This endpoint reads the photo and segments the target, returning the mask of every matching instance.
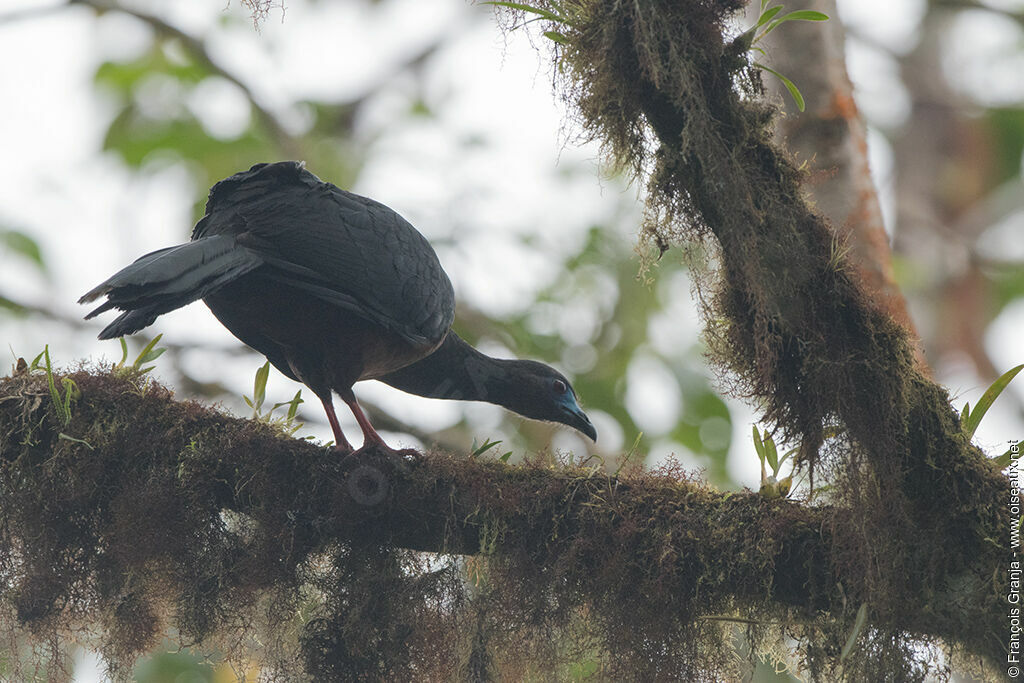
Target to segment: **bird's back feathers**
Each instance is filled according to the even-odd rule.
[[[189,243],[147,254],[82,297],[84,303],[106,295],[108,300],[89,314],[88,318],[112,308],[126,311],[100,334],[103,339],[134,333],[152,323],[156,317],[201,298],[249,272],[294,289],[350,311],[381,326],[417,346],[433,347],[442,341],[454,318],[454,291],[431,246],[405,219],[381,203],[340,189],[306,171],[300,162],[262,163],[218,183],[211,189],[204,217],[196,225]]]
[[[216,184],[211,191],[206,215],[196,227],[193,238],[217,234],[236,234],[240,243],[261,254],[267,265],[266,276],[333,303],[351,309],[416,344],[439,344],[454,319],[454,291],[431,246],[419,232],[395,211],[376,201],[343,190],[320,180],[293,161],[258,166]]]

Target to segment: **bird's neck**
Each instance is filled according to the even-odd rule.
[[[430,355],[402,369],[379,378],[383,382],[409,393],[432,398],[479,401],[485,401],[517,409],[509,404],[515,400],[514,384],[510,372],[516,361],[496,359],[479,352],[450,330],[441,346]]]

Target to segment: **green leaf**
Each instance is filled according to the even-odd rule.
[[[211,75],[208,68],[193,61],[188,53],[184,53],[185,61],[170,58],[160,43],[154,45],[148,52],[132,62],[105,62],[98,67],[94,76],[94,81],[122,93],[128,93],[155,75],[169,76],[184,84],[197,84]]]
[[[291,400],[284,402],[276,403],[265,416],[254,415],[259,419],[282,426],[287,433],[292,435],[303,425],[294,421],[296,416],[299,404],[304,402],[301,396],[301,390],[299,390]],[[285,417],[274,420],[270,419],[275,411],[284,406],[288,406],[288,410]],[[252,405],[245,396],[243,398],[252,408]]]
[[[15,230],[4,230],[0,232],[0,242],[6,249],[27,259],[37,266],[40,271],[46,272],[46,267],[41,250],[37,242],[31,237],[25,233]]]
[[[259,416],[260,410],[266,398],[266,386],[269,376],[270,363],[267,361],[255,372],[253,400],[251,404],[254,410],[254,418]]]
[[[754,27],[754,29],[758,28],[765,24],[778,14],[784,7],[780,5],[772,8],[762,13]]]
[[[543,35],[558,44],[567,44],[568,40],[565,35],[559,32],[555,31],[544,31]]]
[[[805,102],[799,90],[792,81],[780,73],[761,63],[755,61],[754,66],[764,70],[774,75],[781,80],[789,92],[800,112],[805,111]]]
[[[127,343],[124,337],[119,337],[118,340],[120,344],[122,351],[122,357],[115,367],[123,367],[128,357],[128,352],[129,352]]]
[[[73,379],[65,377],[61,380],[66,392],[63,401],[63,412],[70,418],[71,413],[70,406],[72,400],[78,397],[81,393]]]
[[[218,177],[237,169],[239,160],[267,156],[271,151],[258,125],[250,125],[239,137],[228,139],[216,138],[207,133],[198,120],[190,114],[174,118],[154,118],[142,112],[134,101],[129,101],[108,127],[102,149],[116,152],[129,166],[140,167],[153,158],[170,158],[194,161],[212,177]]]
[[[470,455],[471,458],[475,458],[481,455],[498,444],[502,443],[501,439],[497,441],[492,441],[485,439],[484,444],[472,451]]]
[[[862,603],[856,615],[854,626],[840,654],[840,662],[844,662],[852,652],[858,638],[866,623],[868,612],[867,603]]]
[[[163,353],[164,349],[159,349],[155,352],[155,356],[153,355],[156,345],[162,337],[162,334],[158,334],[144,347],[134,362],[132,367],[136,370],[142,370],[142,365],[149,359],[157,357]]]
[[[984,122],[986,139],[992,140],[991,156],[986,158],[986,183],[990,183],[992,188],[1019,176],[1021,168],[1021,159],[1024,152],[1024,110],[1012,106],[1002,108],[986,107],[981,113],[980,118]],[[1009,271],[1023,277],[1024,272],[1018,267]],[[992,314],[998,312],[993,309]]]
[[[43,356],[45,360],[45,367],[49,391],[53,402],[55,411],[63,424],[67,425],[71,419],[69,408],[69,400],[66,404],[55,385],[50,357],[48,351],[48,345],[46,345],[43,352]]]
[[[416,98],[412,103],[409,110],[409,113],[414,116],[418,116],[429,117],[433,115],[433,113],[429,105],[421,98]]]
[[[286,419],[289,423],[294,420],[297,414],[298,406],[304,402],[301,396],[301,388],[289,403],[289,408]]]
[[[159,348],[153,349],[148,352],[141,355],[139,361],[140,365],[157,359],[167,350],[166,347],[161,347]]]
[[[777,475],[779,468],[779,463],[777,449],[773,439],[770,435],[764,438],[764,447],[766,459],[773,472],[773,475]]]
[[[1013,455],[1019,455],[1020,449],[1019,443],[1011,447],[1001,455],[994,458],[992,460],[1000,469],[1004,469],[1010,465],[1013,460]]]
[[[479,4],[499,6],[534,14],[546,19],[560,23],[569,23],[568,19],[564,17],[544,9],[521,3],[501,1],[497,0],[490,0]]]
[[[806,21],[826,21],[830,19],[830,16],[818,11],[808,10],[797,10],[784,15],[779,21],[801,20]]]
[[[766,455],[764,446],[761,435],[756,425],[752,425],[752,438],[756,452],[763,467]]]
[[[828,15],[816,11],[808,10],[798,10],[787,14],[777,19],[768,25],[755,40],[755,42],[769,33],[784,22],[797,20],[810,21],[824,21],[829,19]]]
[[[974,437],[975,432],[981,421],[995,400],[1024,367],[1023,363],[1006,372],[989,387],[975,406],[973,412],[969,412],[962,422],[962,430],[969,440]]]
[[[779,459],[778,463],[780,468],[785,462],[788,459],[800,450],[797,448],[793,448],[788,451]]]
[[[643,432],[639,432],[630,448],[625,454],[613,475],[614,477],[618,477],[620,473],[636,453],[639,447],[643,436]]]
[[[512,455],[512,451],[510,451],[503,454],[503,455],[499,457],[499,461],[503,463],[507,463]]]
[[[0,296],[0,309],[4,309],[15,315],[20,316],[26,315],[27,311],[24,306],[5,297]]]

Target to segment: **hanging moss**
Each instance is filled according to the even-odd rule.
[[[866,653],[864,672],[887,679],[886,667],[923,649],[913,644],[919,625],[906,617],[954,586],[970,587],[972,598],[944,611],[946,644],[1001,659],[1002,596],[1011,557],[1008,546],[1008,480],[964,439],[946,393],[919,372],[906,331],[869,300],[845,263],[845,250],[827,224],[802,198],[800,171],[771,140],[774,113],[762,102],[760,76],[740,46],[723,38],[723,25],[744,2],[592,2],[579,0],[557,4],[571,22],[557,25],[566,40],[556,46],[562,92],[578,113],[582,127],[605,145],[613,165],[628,168],[647,185],[647,216],[643,238],[663,250],[700,241],[715,257],[699,287],[711,356],[722,370],[723,384],[762,407],[762,419],[784,438],[799,444],[801,464],[834,484],[837,504],[852,513],[831,527],[842,549],[835,567],[847,598],[870,605],[872,625],[887,636],[873,639],[880,652]],[[812,671],[836,671],[816,659],[824,654],[818,648],[807,662]],[[825,429],[837,424],[846,434],[826,445]]]
[[[0,605],[12,643],[84,642],[103,652],[115,676],[128,679],[133,661],[172,631],[182,644],[218,649],[241,666],[255,654],[269,680],[406,680],[423,675],[432,680],[488,675],[500,678],[564,679],[583,666],[599,680],[670,677],[712,680],[732,676],[743,663],[733,655],[734,619],[743,620],[750,643],[767,637],[755,623],[781,622],[799,613],[807,631],[843,629],[851,617],[833,602],[833,508],[806,507],[753,494],[720,494],[706,488],[675,466],[612,477],[601,470],[532,462],[518,467],[432,452],[398,465],[384,456],[345,460],[330,450],[287,437],[266,424],[234,418],[191,402],[179,402],[161,385],[109,372],[80,370],[69,375],[82,392],[64,425],[53,408],[44,375],[24,372],[0,382],[0,557],[4,558]],[[61,647],[53,646],[50,669],[61,664]]]

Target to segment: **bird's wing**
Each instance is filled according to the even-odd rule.
[[[125,311],[100,333],[99,339],[108,339],[133,333],[153,323],[159,315],[174,310],[199,299],[223,285],[263,265],[263,261],[257,253],[239,246],[232,235],[213,235],[188,243],[155,251],[141,257],[81,297],[79,303],[91,302],[104,295],[108,300],[87,315],[86,320],[112,308]]]
[[[235,234],[239,244],[258,254],[266,265],[259,273],[326,301],[354,311],[417,344],[437,344],[443,339],[454,318],[454,295],[451,284],[428,241],[395,211],[373,200],[341,190],[333,185],[321,181],[292,162],[283,162],[247,172],[248,178],[227,187],[215,186],[205,216],[193,237],[221,233]]]

